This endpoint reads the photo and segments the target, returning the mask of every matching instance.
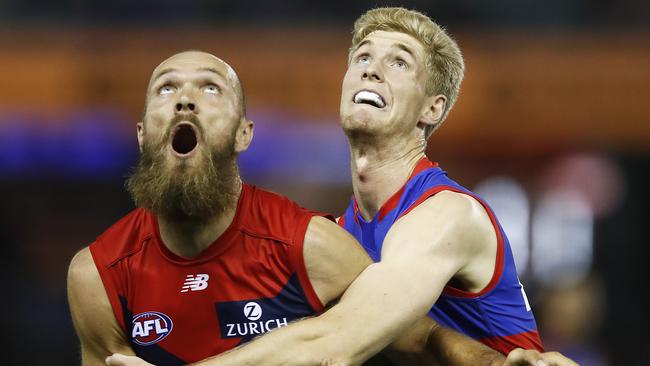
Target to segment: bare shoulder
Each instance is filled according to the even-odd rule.
[[[74,323],[79,335],[83,340],[83,335],[89,334],[92,329],[91,314],[96,311],[101,312],[105,311],[107,304],[110,311],[110,304],[104,290],[102,282],[92,257],[90,250],[86,247],[78,252],[72,259],[68,271],[67,283],[68,295],[68,300]]]
[[[303,254],[308,275],[313,287],[322,303],[326,304],[339,298],[352,281],[372,262],[356,239],[335,223],[323,217],[313,217],[310,222],[305,235]]]
[[[68,283],[72,282],[76,284],[85,280],[87,274],[97,273],[97,277],[98,275],[97,270],[94,263],[89,247],[85,247],[75,254],[71,261],[69,268],[68,275]]]
[[[443,191],[428,198],[397,221],[387,233],[382,250],[382,258],[403,259],[410,262],[416,259],[429,262],[434,257],[444,259],[443,264],[450,265],[450,275],[454,274],[482,253],[495,246],[495,234],[490,218],[481,203],[469,195],[448,191]]]
[[[72,259],[69,267],[67,283],[68,291],[68,300],[74,325],[81,343],[83,365],[103,364],[103,359],[114,352],[119,352],[131,354],[132,352],[126,341],[123,333],[116,320],[98,271],[93,260],[90,250],[86,247],[77,253]]]
[[[344,229],[339,226],[334,222],[324,217],[318,216],[314,216],[310,221],[305,236],[305,243],[311,248],[315,250],[323,250],[321,251],[329,252],[338,247],[359,247],[358,242]]]
[[[444,229],[453,236],[461,235],[466,243],[481,243],[485,235],[493,234],[493,227],[490,218],[482,204],[470,195],[449,191],[443,191],[428,198],[399,220],[393,227],[398,231],[412,230],[417,226],[422,233],[433,232],[429,230],[420,230],[424,228],[433,228]]]
[[[483,205],[470,195],[448,191],[442,191],[426,200],[398,220],[388,232],[382,250],[382,257],[412,266],[418,262],[422,268],[428,267],[437,269],[433,275],[444,279],[445,283],[453,279],[464,289],[471,291],[478,291],[488,284],[493,275],[498,246],[496,231],[491,219]]]
[[[87,247],[78,252],[72,259],[68,271],[68,276],[67,280],[69,297],[73,302],[71,304],[83,301],[97,301],[96,296],[90,296],[96,294],[99,290],[104,291],[104,289],[98,272],[94,262],[89,248]]]
[[[473,197],[467,194],[446,190],[438,193],[428,198],[419,206],[412,211],[425,211],[433,213],[440,211],[451,218],[462,219],[462,221],[489,219],[486,214],[485,210],[481,203]]]

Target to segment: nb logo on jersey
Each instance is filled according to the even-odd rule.
[[[209,274],[197,274],[195,275],[187,275],[186,279],[181,289],[180,293],[191,291],[198,291],[206,289],[208,286]]]
[[[249,320],[254,321],[258,320],[262,315],[262,309],[260,305],[254,302],[248,302],[244,307],[244,314]]]

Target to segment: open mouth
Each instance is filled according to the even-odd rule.
[[[175,127],[173,134],[171,148],[177,153],[181,155],[186,155],[193,151],[198,144],[197,134],[193,125],[189,123],[181,123]]]
[[[384,108],[386,104],[382,96],[372,91],[363,90],[356,93],[353,98],[353,102],[356,104],[367,104],[373,106],[377,108]]]

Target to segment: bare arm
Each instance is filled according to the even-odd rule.
[[[408,328],[403,322],[416,323],[392,345],[386,353],[401,365],[502,365],[504,357],[483,345],[454,331],[439,326],[430,318],[423,316],[431,305],[426,301],[404,297],[417,293],[419,280],[410,274],[421,275],[418,270],[413,271],[388,261],[370,266],[351,286],[338,304],[321,316],[297,322],[276,330],[246,345],[219,356],[199,362],[194,365],[346,365],[359,364],[380,350]],[[304,256],[309,276],[321,302],[327,303],[336,298],[359,273],[371,263],[365,252],[351,236],[330,222],[316,217],[310,224],[305,239]],[[149,364],[137,358],[118,355],[111,357],[110,366],[136,366]],[[524,355],[519,355],[504,365],[513,366],[534,364],[521,361]],[[417,256],[426,256],[427,250],[414,250]],[[463,207],[457,208],[457,214],[463,214]],[[446,281],[440,280],[439,292]],[[420,263],[418,259],[412,259],[412,265]],[[409,224],[401,230],[412,230]],[[453,269],[447,268],[445,273],[452,273]],[[405,236],[407,245],[412,238]],[[430,248],[434,253],[440,249]],[[448,233],[454,229],[447,227]]]
[[[500,353],[476,341],[453,330],[439,325],[427,317],[419,322],[406,333],[382,352],[393,364],[401,366],[434,366],[475,365],[496,366],[580,366],[572,360],[557,352],[551,352],[541,353],[535,350],[526,350],[518,348],[509,353],[506,358]],[[371,366],[390,365],[380,358],[369,361],[365,366]]]
[[[80,340],[82,364],[86,366],[94,366],[105,365],[104,361],[106,357],[115,352],[130,355],[134,355],[126,339],[113,314],[111,306],[89,250],[85,248],[75,255],[70,264],[67,283],[68,291],[68,299],[75,328]]]
[[[501,353],[486,346],[471,338],[461,334],[454,330],[441,326],[427,316],[417,322],[415,326],[410,329],[382,352],[386,356],[396,365],[404,366],[427,365],[453,366],[458,365],[470,365],[501,366],[505,358]]]
[[[360,364],[384,348],[423,317],[436,300],[447,282],[466,263],[466,256],[475,253],[473,243],[483,239],[483,233],[475,229],[473,219],[476,209],[468,200],[455,195],[440,194],[431,198],[397,223],[391,230],[385,240],[381,262],[369,265],[350,286],[337,304],[321,316],[298,322],[277,330],[221,357],[201,362],[196,365],[253,365],[261,363],[268,365],[323,365],[338,364],[353,365]],[[332,223],[326,223],[318,236],[328,245],[314,245],[317,251],[325,249],[337,242],[337,248],[327,251],[329,256],[339,254],[337,268],[344,268],[348,265],[347,258],[362,250],[353,238]],[[331,274],[314,277],[316,290],[320,294],[318,280],[336,276],[336,272],[325,271]],[[305,244],[312,247],[314,240],[310,236],[311,224]],[[431,229],[422,230],[423,226]]]

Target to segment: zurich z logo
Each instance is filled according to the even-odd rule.
[[[249,320],[254,321],[259,319],[262,315],[262,310],[260,305],[254,302],[248,302],[244,307],[244,314]]]
[[[198,274],[196,275],[187,275],[185,282],[184,282],[180,292],[182,293],[190,291],[198,291],[206,289],[208,286],[209,274]]]
[[[159,342],[171,333],[173,326],[171,319],[163,313],[151,311],[139,314],[133,317],[132,322],[133,326],[132,331],[132,338],[135,343],[142,346],[147,346]]]

